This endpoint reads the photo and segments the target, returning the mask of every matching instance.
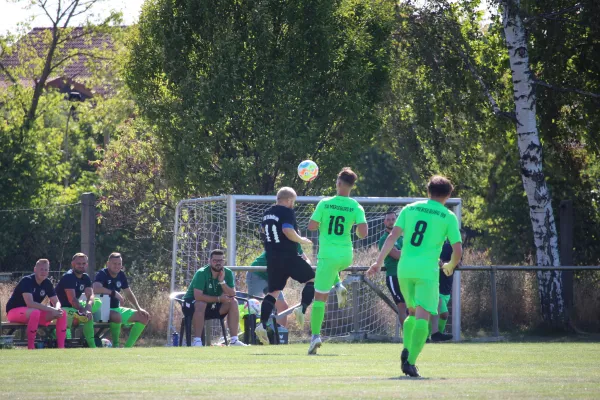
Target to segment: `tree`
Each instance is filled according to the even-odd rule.
[[[310,187],[329,186],[342,166],[353,163],[356,152],[370,144],[380,124],[375,109],[387,84],[393,11],[390,2],[340,0],[336,1],[310,0],[291,3],[258,0],[245,2],[201,0],[175,3],[164,0],[155,0],[146,4],[141,16],[136,37],[132,42],[127,80],[144,116],[157,126],[169,178],[181,192],[198,195],[213,193],[272,193],[278,184],[298,182],[295,171],[300,160],[311,158],[319,164],[323,176]]]
[[[79,1],[55,2],[35,1],[31,3],[49,17],[52,27],[33,29],[25,35],[1,37],[0,77],[3,88],[0,92],[0,115],[6,116],[0,122],[0,210],[27,209],[27,211],[3,211],[0,215],[1,234],[0,265],[7,269],[23,269],[35,262],[35,258],[49,257],[55,265],[62,263],[69,252],[79,250],[78,206],[62,207],[67,204],[77,203],[82,192],[93,190],[98,180],[94,168],[88,163],[95,159],[94,148],[103,141],[103,136],[132,112],[130,102],[123,94],[117,71],[123,29],[110,26],[119,21],[119,15],[114,13],[96,25],[92,24],[91,9],[98,1]],[[93,101],[66,101],[78,95],[85,95],[84,90],[90,96],[97,91]],[[85,26],[70,26],[77,15],[87,16]]]

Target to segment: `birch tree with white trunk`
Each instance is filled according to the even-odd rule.
[[[520,14],[520,0],[500,0],[503,27],[510,63],[514,93],[516,126],[522,179],[528,201],[536,251],[537,265],[541,267],[556,266],[560,265],[557,229],[551,202],[551,195],[543,171],[542,147],[538,131],[536,107],[535,82],[530,67],[526,29]],[[542,315],[545,322],[558,327],[564,323],[566,314],[561,271],[554,270],[537,272]]]

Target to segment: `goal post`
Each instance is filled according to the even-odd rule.
[[[171,292],[186,290],[196,270],[208,263],[210,251],[216,248],[223,248],[226,252],[226,265],[236,269],[236,288],[245,289],[245,275],[242,271],[266,269],[262,267],[248,267],[263,250],[260,228],[264,211],[276,202],[276,196],[242,195],[224,195],[211,197],[182,200],[177,205],[174,226],[171,284]],[[399,197],[352,197],[363,206],[369,227],[367,237],[361,240],[353,233],[354,257],[353,266],[341,276],[348,285],[350,297],[346,308],[340,310],[333,296],[329,296],[324,326],[325,335],[331,337],[361,334],[375,337],[398,338],[398,319],[386,300],[381,298],[381,292],[389,296],[383,273],[367,284],[362,279],[362,273],[374,260],[378,250],[377,244],[384,230],[383,221],[385,214],[391,210],[398,212],[406,205],[425,198]],[[295,211],[300,234],[313,240],[313,246],[303,246],[303,250],[315,266],[318,249],[318,234],[307,230],[309,219],[317,204],[325,196],[299,196],[296,200]],[[460,311],[460,274],[457,270],[454,281],[452,310]],[[451,327],[455,340],[459,340],[460,318],[459,312],[452,312]],[[460,198],[450,198],[446,205],[454,211],[460,221],[462,203]],[[168,336],[169,344],[175,324],[174,306],[172,302],[169,313]],[[299,299],[300,286],[290,284],[285,293],[292,299]],[[298,335],[303,333],[302,327],[298,327]]]

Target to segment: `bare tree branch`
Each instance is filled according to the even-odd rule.
[[[0,62],[0,70],[3,71],[13,84],[17,84],[18,82],[10,72],[4,65],[4,64]]]
[[[97,60],[110,60],[113,58],[99,56],[92,53],[85,52],[81,51],[78,52],[74,53],[73,53],[66,56],[54,63],[50,69],[51,72],[55,71],[60,66],[67,61],[74,58],[82,56],[88,57]]]
[[[56,25],[56,21],[53,18],[48,11],[47,7],[46,9],[47,0],[45,1],[40,1],[39,4],[42,9],[47,16],[49,18],[53,25]]]
[[[585,96],[596,98],[600,98],[600,94],[590,92],[570,87],[560,87],[541,81],[533,79],[533,84],[544,87],[561,92],[571,92],[579,94]]]

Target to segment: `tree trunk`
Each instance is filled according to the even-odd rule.
[[[528,47],[525,29],[519,13],[520,0],[502,0],[503,27],[511,66],[516,116],[516,123],[522,180],[528,200],[536,250],[537,266],[560,266],[557,231],[550,196],[543,172],[542,159],[542,148],[538,132],[536,117],[536,100],[532,77],[529,67]],[[559,271],[539,271],[537,276],[542,315],[545,322],[551,326],[558,328],[564,326],[565,318],[565,309],[562,277]]]

